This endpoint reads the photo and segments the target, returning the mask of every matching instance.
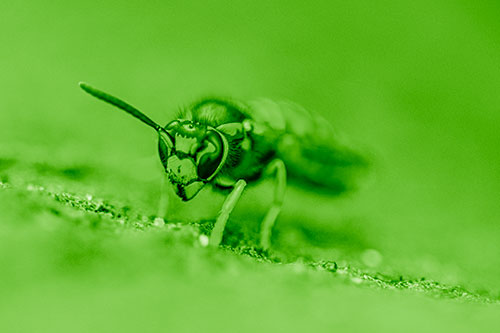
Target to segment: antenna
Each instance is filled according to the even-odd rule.
[[[121,109],[130,114],[144,123],[149,126],[154,128],[155,130],[159,132],[163,130],[163,128],[143,113],[136,108],[124,101],[120,99],[110,95],[91,86],[83,82],[80,82],[79,85],[84,91],[97,98],[115,106]]]

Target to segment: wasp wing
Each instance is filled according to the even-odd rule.
[[[311,186],[318,190],[322,190],[331,194],[340,194],[356,188],[357,181],[361,175],[367,171],[369,163],[368,159],[345,143],[341,143],[340,138],[328,121],[322,117],[309,111],[294,103],[288,102],[279,102],[266,99],[251,102],[252,117],[257,121],[265,124],[271,129],[275,136],[277,157],[283,160],[286,166],[289,179],[302,185]]]

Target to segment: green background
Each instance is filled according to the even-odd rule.
[[[19,165],[43,165],[18,176],[39,185],[57,184],[62,190],[82,195],[86,193],[124,202],[147,214],[155,214],[161,171],[157,158],[155,133],[129,117],[85,95],[76,84],[83,80],[131,102],[161,124],[173,119],[179,107],[205,95],[229,96],[244,100],[260,97],[289,99],[325,116],[353,145],[373,156],[373,169],[358,193],[341,199],[319,196],[302,189],[290,188],[278,226],[277,243],[291,253],[356,263],[366,249],[376,249],[384,259],[380,271],[432,279],[500,299],[500,174],[499,170],[500,118],[500,5],[493,1],[319,1],[304,3],[297,1],[86,1],[1,1],[0,10],[0,159],[15,159]],[[282,272],[271,267],[236,266],[234,276],[219,267],[205,251],[173,247],[174,253],[167,253],[154,241],[121,239],[112,245],[94,231],[74,229],[58,224],[54,235],[39,226],[52,219],[36,210],[47,203],[2,191],[0,206],[1,261],[7,277],[0,291],[8,296],[3,308],[10,329],[51,328],[122,326],[123,328],[160,327],[194,329],[194,322],[202,322],[198,328],[245,327],[323,328],[328,327],[389,330],[416,327],[421,329],[470,329],[477,325],[492,326],[498,306],[481,306],[354,287]],[[60,265],[56,268],[42,268],[74,243],[75,236],[84,248],[97,243],[106,255],[97,255],[98,267]],[[235,213],[235,220],[256,220],[255,225],[270,201],[270,183],[249,190]],[[176,204],[175,219],[188,221],[214,215],[224,198],[207,191],[187,206]],[[57,178],[49,170],[77,166],[89,169],[89,176],[77,181]],[[0,174],[15,179],[5,168]],[[131,281],[124,272],[136,272]],[[160,257],[171,258],[167,266]]]

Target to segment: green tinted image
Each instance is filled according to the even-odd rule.
[[[331,332],[335,331],[406,332],[447,332],[494,331],[500,324],[500,157],[497,146],[500,141],[500,5],[495,2],[437,1],[404,2],[330,1],[126,1],[44,2],[35,0],[0,3],[0,331],[5,332],[233,332]]]

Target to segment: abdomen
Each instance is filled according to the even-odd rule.
[[[260,123],[269,128],[274,137],[276,156],[284,161],[290,180],[306,185],[325,190],[333,194],[340,194],[356,187],[356,181],[362,173],[366,171],[368,164],[367,158],[341,142],[328,121],[322,117],[306,110],[299,105],[289,102],[274,101],[266,99],[249,102],[251,114],[256,123]]]

